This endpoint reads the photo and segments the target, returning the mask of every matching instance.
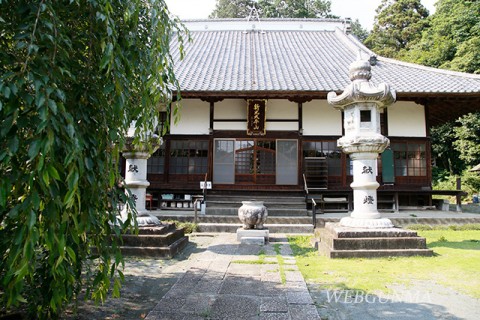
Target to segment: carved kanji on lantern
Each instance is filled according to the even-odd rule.
[[[374,204],[374,197],[370,196],[365,196],[364,201],[363,199],[363,204]]]
[[[266,100],[247,100],[247,135],[266,135]]]
[[[139,173],[138,172],[138,166],[136,165],[129,165],[128,173],[129,172]]]
[[[373,174],[373,170],[371,166],[363,166],[363,169],[362,174]]]

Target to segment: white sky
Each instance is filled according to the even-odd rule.
[[[331,0],[331,10],[332,14],[344,17],[349,17],[353,20],[358,18],[364,28],[371,31],[375,14],[375,10],[381,2],[381,0]],[[171,12],[183,19],[207,18],[208,16],[215,8],[216,0],[165,0]],[[431,15],[434,11],[434,3],[438,0],[421,0],[422,4],[429,10]]]

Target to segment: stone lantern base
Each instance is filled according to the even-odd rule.
[[[416,231],[402,229],[400,228],[363,228],[357,227],[353,228],[343,226],[337,223],[326,223],[325,228],[320,231],[319,253],[330,258],[366,258],[404,256],[433,256],[433,250],[426,248],[426,239],[418,236]]]
[[[377,228],[393,228],[394,226],[390,219],[386,218],[366,219],[357,218],[349,217],[345,217],[340,220],[340,226],[346,227],[357,228],[364,228],[368,229]]]
[[[177,228],[175,223],[166,223],[159,226],[146,226],[138,228],[138,234],[122,234],[123,245],[120,247],[122,254],[126,255],[143,257],[166,258],[171,259],[185,247],[189,243],[189,239],[185,234],[185,230],[182,228]]]
[[[142,212],[144,213],[138,213],[137,217],[136,218],[138,226],[157,226],[161,225],[161,223],[159,219],[155,216],[152,215],[147,212]]]

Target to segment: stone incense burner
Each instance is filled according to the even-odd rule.
[[[238,215],[240,220],[243,224],[243,229],[264,229],[264,224],[268,215],[268,210],[264,205],[264,201],[242,201],[242,206],[238,210]]]

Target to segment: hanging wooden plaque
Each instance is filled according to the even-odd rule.
[[[247,135],[262,136],[266,134],[266,104],[267,100],[247,100]]]

